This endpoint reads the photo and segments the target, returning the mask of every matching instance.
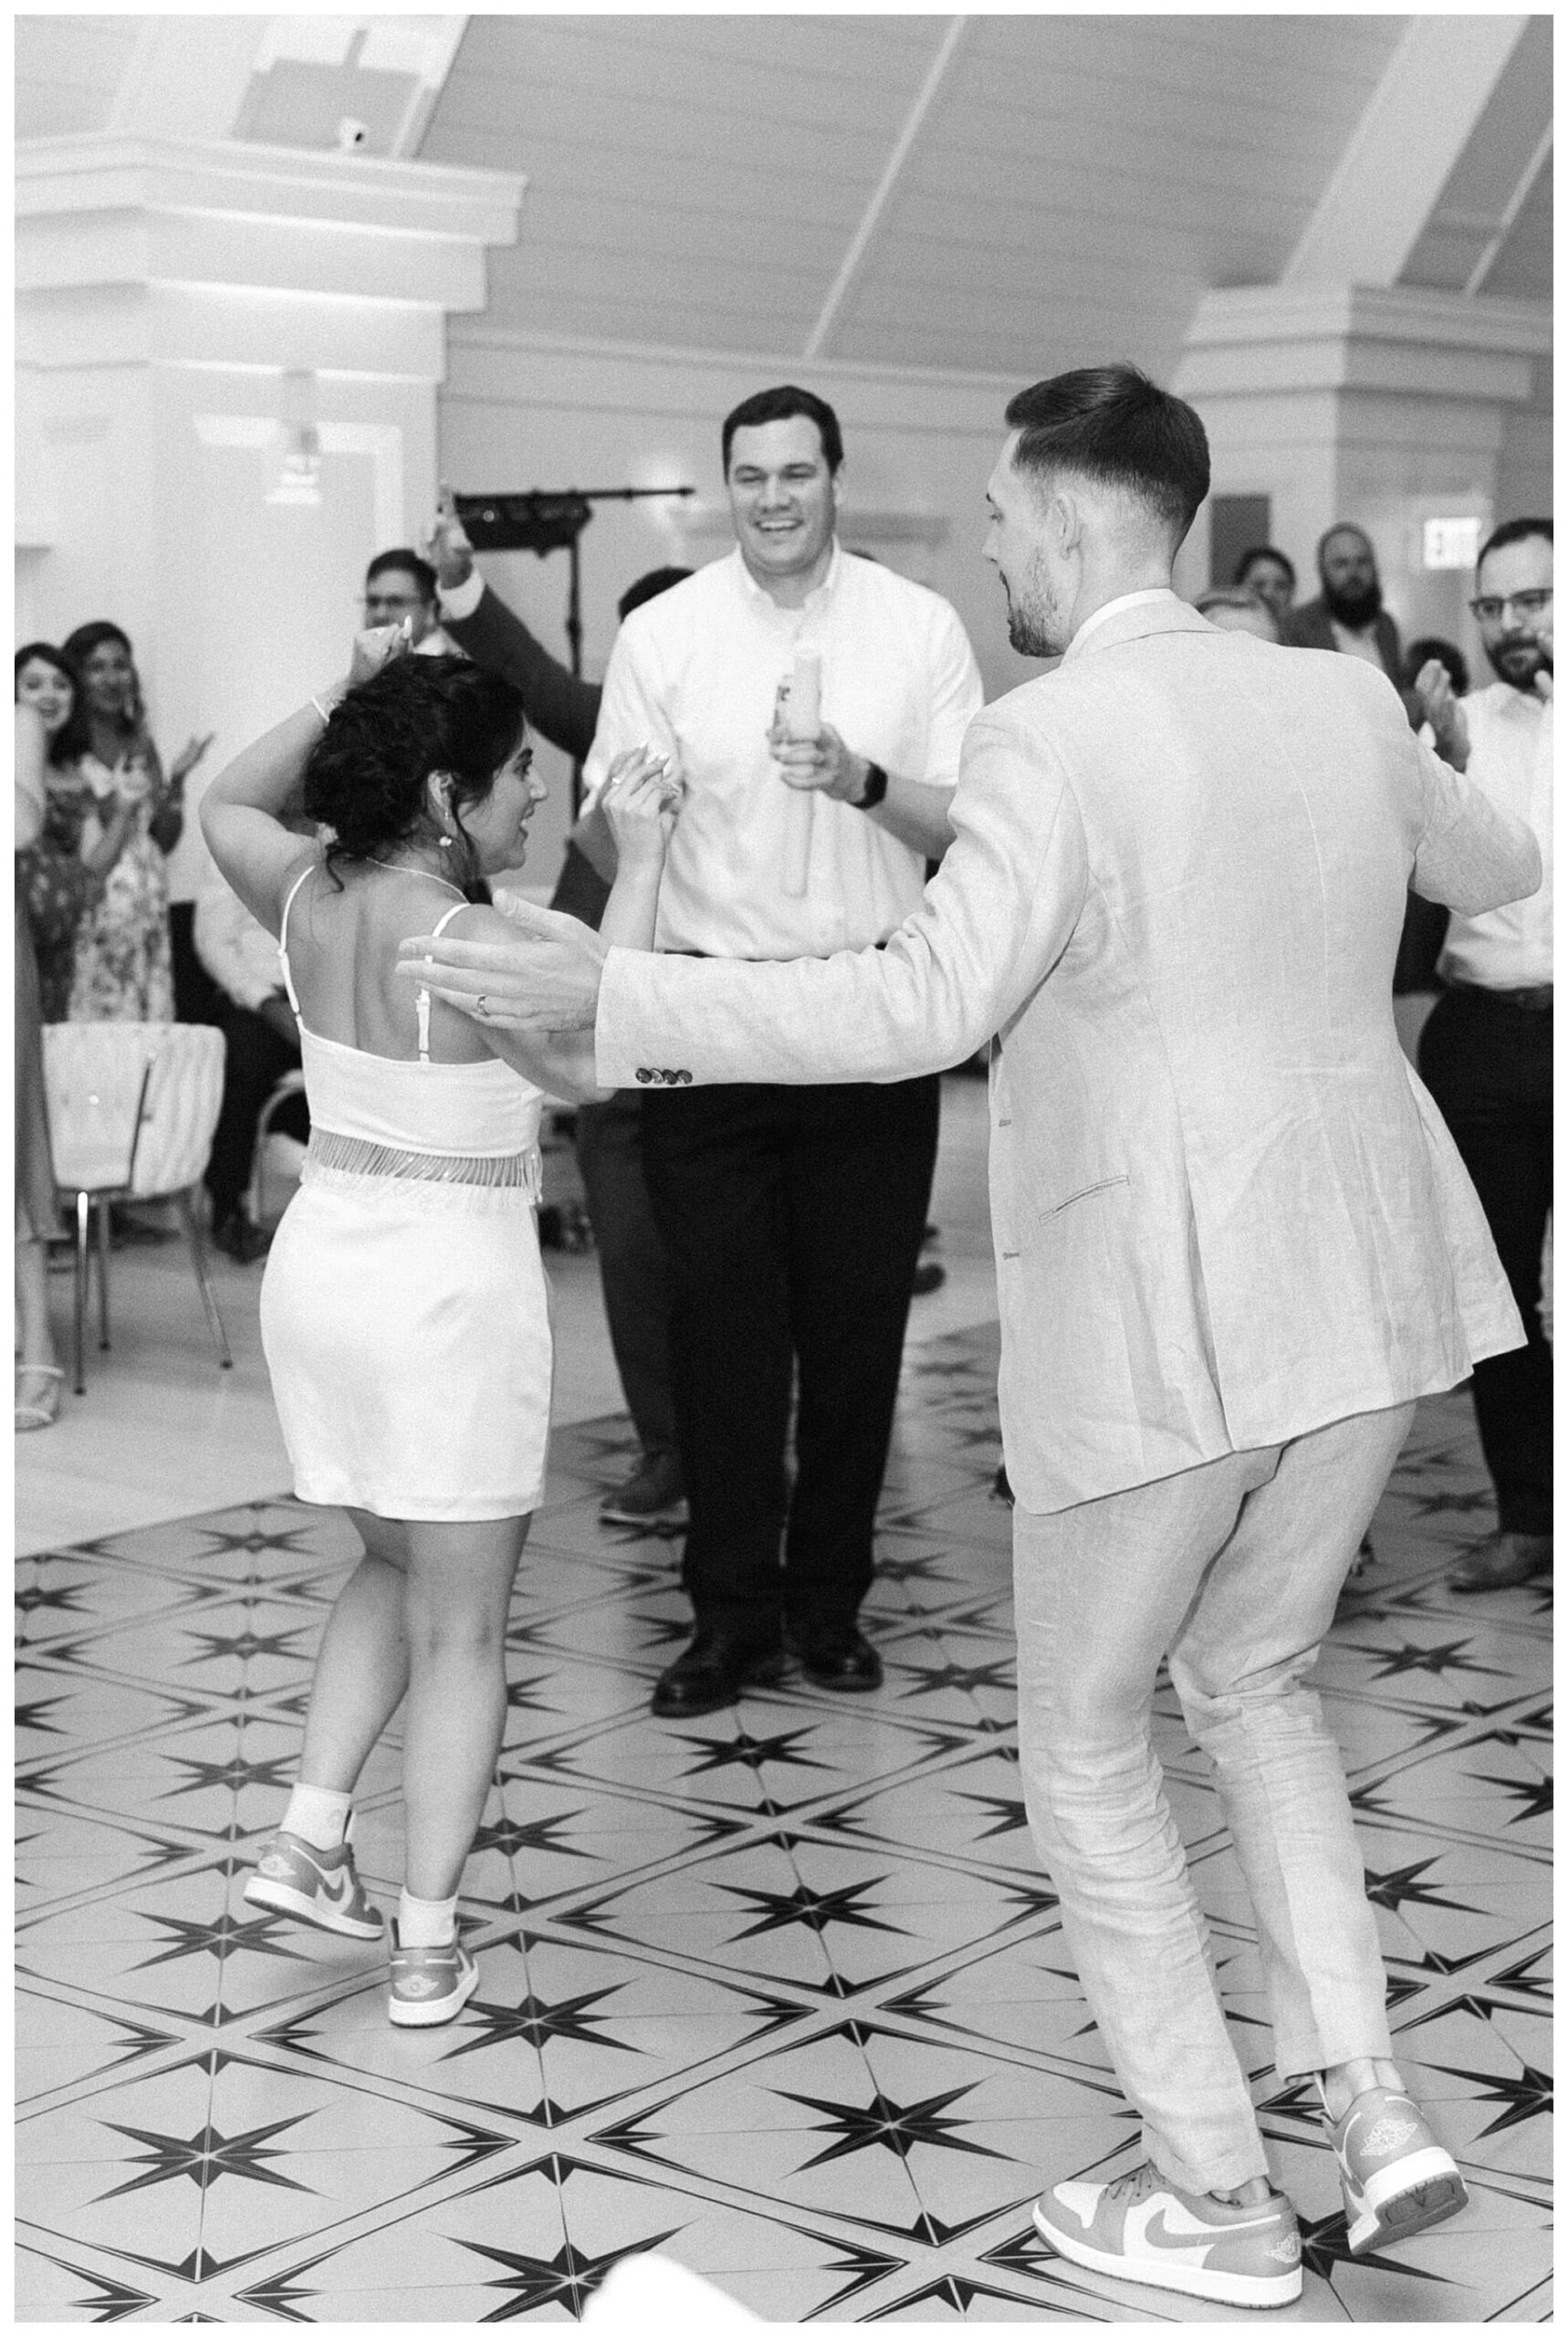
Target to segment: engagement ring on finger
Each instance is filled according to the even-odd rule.
[[[480,994],[476,999],[474,1011],[478,1019],[486,1019],[487,1015],[487,999],[484,994]]]

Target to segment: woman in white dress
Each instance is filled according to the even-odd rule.
[[[317,1660],[298,1786],[246,1889],[246,1900],[361,1940],[381,1940],[382,1919],[360,1885],[347,1838],[350,1797],[367,1755],[404,1697],[405,1881],[392,1939],[391,2017],[401,2026],[450,2020],[474,1991],[478,1970],[456,1935],[456,1894],[500,1750],[506,1716],[505,1639],[511,1586],[544,1474],[551,1362],[548,1299],[535,1231],[539,1095],[596,1096],[590,1039],[541,1047],[493,1033],[396,975],[399,940],[439,922],[468,938],[497,938],[510,928],[472,896],[485,878],[522,862],[528,820],[542,797],[517,692],[466,660],[389,657],[396,634],[362,635],[348,683],[280,724],[212,784],[201,822],[218,867],[249,909],[278,938],[285,984],[298,1021],[312,1132],[301,1182],[271,1249],[260,1302],[264,1345],[298,1498],[344,1507],[365,1549],[329,1618]],[[604,794],[622,863],[603,930],[620,943],[649,948],[675,795],[658,760],[641,751],[619,759]],[[325,848],[301,842],[299,816],[332,832]]]

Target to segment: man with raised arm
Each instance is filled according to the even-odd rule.
[[[657,1064],[692,1080],[883,1080],[959,1061],[993,1030],[991,1191],[1002,1331],[1001,1415],[1013,1509],[1021,1764],[1030,1814],[1091,2009],[1143,2129],[1144,2163],[1058,2180],[1036,2206],[1038,2228],[1061,2255],[1095,2269],[1226,2304],[1281,2305],[1301,2292],[1298,2233],[1291,2204],[1272,2188],[1247,2080],[1226,2027],[1198,1908],[1150,1739],[1149,1713],[1162,1656],[1215,1778],[1253,1909],[1280,2079],[1315,2082],[1342,2176],[1353,2253],[1406,2237],[1464,2206],[1464,2185],[1392,2064],[1384,1971],[1337,1749],[1308,1681],[1337,1595],[1420,1398],[1521,1340],[1519,1316],[1458,1153],[1398,1047],[1390,988],[1407,885],[1469,912],[1530,894],[1541,878],[1533,838],[1416,739],[1385,676],[1358,658],[1281,649],[1207,623],[1171,591],[1172,560],[1208,486],[1207,444],[1197,414],[1124,364],[1070,372],[1019,393],[990,484],[987,552],[1002,576],[1015,647],[1063,661],[970,724],[944,866],[884,949],[777,966],[714,965],[615,951],[536,911],[490,951],[434,947],[441,994],[521,1027],[596,1025],[601,1080]]]

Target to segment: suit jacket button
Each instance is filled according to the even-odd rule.
[[[639,1067],[635,1074],[637,1081],[642,1084],[648,1084],[655,1078],[655,1074],[647,1067]]]
[[[692,1084],[693,1074],[689,1070],[684,1069],[677,1074],[677,1078],[681,1084]]]

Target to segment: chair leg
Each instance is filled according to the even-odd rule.
[[[107,1351],[110,1348],[110,1206],[107,1198],[100,1197],[97,1202],[97,1213],[100,1350]]]
[[[219,1356],[220,1368],[231,1368],[233,1360],[207,1269],[204,1234],[193,1201],[193,1189],[188,1189],[174,1197],[189,1248],[209,1328]]]
[[[264,1106],[253,1144],[250,1175],[245,1198],[246,1211],[252,1223],[258,1225],[263,1221],[261,1212],[264,1191],[264,1148],[267,1139],[266,1110]]]
[[[73,1338],[74,1391],[78,1395],[85,1394],[85,1330],[90,1210],[90,1197],[86,1191],[78,1190],[76,1199],[76,1236],[74,1251],[73,1302]]]

